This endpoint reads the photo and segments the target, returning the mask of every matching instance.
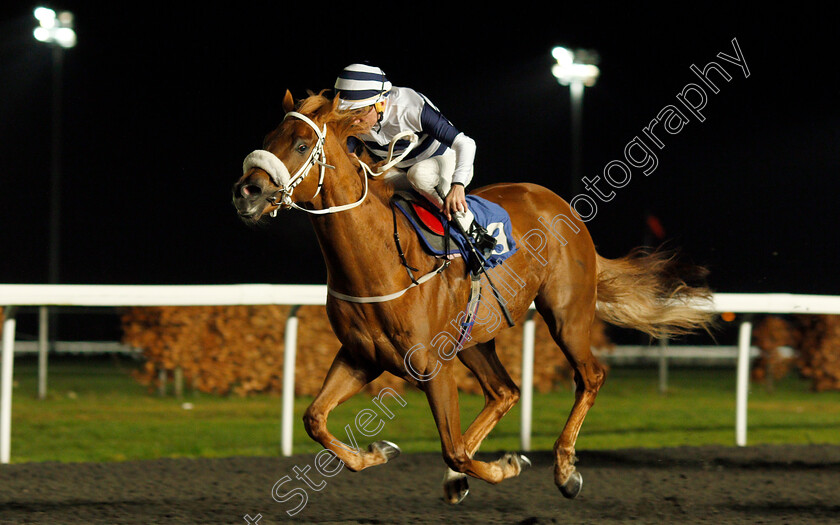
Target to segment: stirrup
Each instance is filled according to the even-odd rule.
[[[484,274],[503,313],[509,327],[513,327],[515,324],[513,319],[498,291],[486,270],[484,264],[488,254],[495,248],[496,242],[495,238],[491,237],[484,228],[478,225],[474,220],[469,231],[479,230],[479,233],[483,235],[482,239],[487,246],[487,238],[492,239],[493,244],[489,251],[479,255],[477,246],[473,241],[473,236],[464,231],[463,226],[456,220],[451,222],[465,237],[469,248],[473,255],[473,262],[471,270],[471,276],[474,283],[480,279],[480,274]]]
[[[484,268],[484,263],[492,253],[497,243],[496,239],[489,235],[486,229],[473,220],[466,232],[461,223],[456,219],[457,227],[466,238],[473,252],[470,271],[473,276],[477,276],[483,272]]]
[[[473,241],[475,246],[486,259],[493,251],[497,244],[497,240],[488,233],[486,229],[475,221],[470,225],[469,235]]]

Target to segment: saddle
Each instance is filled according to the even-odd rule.
[[[438,257],[447,257],[460,256],[460,252],[457,247],[446,241],[447,226],[445,217],[424,198],[418,194],[405,191],[397,191],[392,198],[392,205],[402,212],[410,222],[425,248],[430,253]]]
[[[471,195],[466,196],[468,205],[475,217],[476,222],[486,229],[489,236],[497,241],[495,246],[478,256],[483,260],[475,261],[476,254],[464,232],[456,227],[450,227],[443,213],[416,191],[398,191],[392,196],[391,205],[407,218],[427,252],[436,257],[445,258],[463,257],[467,262],[469,267],[493,268],[515,253],[516,247],[512,237],[512,229],[509,216],[503,208],[482,198]]]
[[[416,283],[412,271],[418,271],[408,264],[399,242],[395,209],[399,209],[408,220],[427,251],[437,257],[447,259],[438,271],[442,270],[449,266],[449,259],[458,256],[463,257],[471,271],[471,289],[466,318],[462,324],[463,330],[458,345],[460,349],[476,318],[480,296],[480,274],[485,275],[509,326],[515,326],[511,316],[486,270],[500,264],[516,251],[509,216],[505,210],[496,204],[472,195],[467,196],[468,205],[479,225],[486,229],[485,238],[496,242],[495,246],[480,253],[473,242],[454,220],[455,228],[451,228],[442,213],[417,192],[408,192],[396,192],[391,199],[391,204],[394,221],[394,236],[402,262],[412,280]]]

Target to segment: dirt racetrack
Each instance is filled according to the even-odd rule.
[[[328,524],[402,524],[411,523],[504,524],[745,523],[754,524],[787,523],[792,525],[840,523],[840,446],[760,446],[742,448],[712,447],[579,452],[578,466],[584,477],[583,493],[574,501],[564,500],[552,482],[551,455],[545,452],[528,453],[534,466],[518,478],[493,486],[471,478],[471,493],[461,505],[450,506],[442,502],[440,484],[445,467],[439,454],[405,454],[386,465],[355,473],[344,470],[326,479],[313,468],[314,454],[282,458],[172,459],[117,463],[32,463],[0,466],[0,524],[272,524],[284,522]],[[285,502],[274,501],[271,490],[287,474],[291,479],[273,492],[280,498],[296,488],[307,491],[308,501],[293,518],[286,513],[302,503],[302,498],[293,495]],[[320,491],[307,487],[303,480],[295,479],[295,470],[303,472]]]

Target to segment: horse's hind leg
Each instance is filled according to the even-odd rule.
[[[482,442],[501,419],[516,403],[521,395],[519,389],[510,377],[499,360],[495,350],[495,340],[459,351],[458,357],[473,373],[481,386],[485,399],[485,406],[468,428],[463,437],[468,456],[472,458]],[[465,475],[448,468],[444,478],[444,496],[446,501],[453,504],[461,502],[468,492],[468,483]],[[511,457],[512,461],[520,461],[524,467],[529,464],[527,458]]]
[[[327,428],[327,419],[330,412],[337,406],[357,393],[367,384],[380,375],[382,371],[356,361],[346,347],[342,347],[336,356],[326,377],[322,388],[304,414],[305,429],[311,438],[336,455],[351,471],[356,471],[386,462],[399,454],[399,448],[387,441],[378,441],[370,445],[366,451],[362,451],[355,442],[356,437],[349,425],[346,427],[348,434],[346,438],[348,443],[340,442]]]
[[[536,300],[537,309],[544,318],[555,341],[561,348],[573,368],[576,388],[574,404],[562,432],[554,445],[555,461],[555,483],[566,498],[575,498],[580,491],[582,486],[582,478],[575,468],[575,444],[583,422],[605,380],[605,370],[591,352],[590,334],[595,308],[594,294],[590,297],[578,297],[564,305],[552,304],[542,293]]]
[[[422,385],[424,389],[440,435],[444,460],[453,471],[470,475],[491,483],[498,483],[505,479],[516,476],[521,472],[523,464],[518,457],[506,457],[494,462],[484,462],[473,459],[465,438],[461,430],[457,383],[446,369]],[[479,422],[479,426],[474,424],[472,446],[476,448],[480,442],[477,437],[488,432],[493,426]]]

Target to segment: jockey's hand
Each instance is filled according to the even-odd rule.
[[[443,211],[448,220],[452,220],[453,215],[459,212],[466,212],[468,208],[465,196],[465,189],[463,185],[455,183],[456,184],[452,184],[451,188],[444,200],[444,204]]]

